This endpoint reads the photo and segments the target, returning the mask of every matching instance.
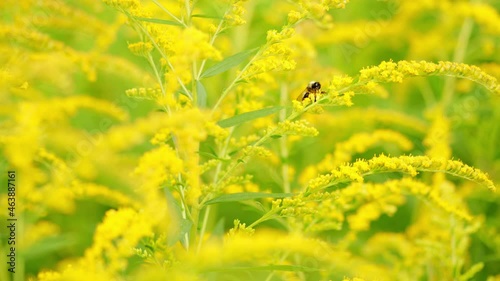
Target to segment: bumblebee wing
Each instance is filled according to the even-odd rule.
[[[302,101],[307,98],[308,98],[310,93],[309,94],[309,90],[308,92],[306,88],[296,99],[298,101]]]

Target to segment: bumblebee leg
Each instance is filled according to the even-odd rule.
[[[320,91],[319,95],[321,96],[322,95],[327,93],[324,91]]]
[[[315,103],[318,99],[318,95],[319,97],[322,92],[316,91],[314,94],[314,101]]]

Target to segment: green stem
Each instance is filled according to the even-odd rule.
[[[286,193],[290,193],[291,189],[290,186],[289,171],[288,158],[289,156],[287,144],[288,139],[287,135],[283,135],[280,139],[280,152],[283,163],[281,167],[282,178],[283,182],[283,191]],[[288,100],[288,88],[286,83],[282,83],[280,91],[280,105],[285,106]],[[284,122],[286,118],[286,107],[280,111],[279,118],[280,122]]]
[[[245,71],[256,59],[260,57],[260,56],[266,48],[270,45],[272,45],[270,43],[266,41],[266,42],[263,46],[262,45],[258,51],[239,73],[236,77],[230,84],[223,92],[217,101],[213,109],[212,110],[212,114],[217,109],[220,104],[224,99],[235,84],[241,80],[242,76],[245,72]],[[295,23],[290,25],[287,25],[287,27],[293,27],[297,25],[297,24],[302,21],[299,21]],[[271,43],[274,44],[275,42]]]
[[[248,228],[253,228],[257,225],[272,218],[272,217],[280,211],[283,209],[281,207],[277,207],[268,211],[268,212],[248,226]]]
[[[184,199],[185,199],[185,196],[184,187],[180,187],[179,189],[179,193],[181,198],[180,200],[180,204],[181,212],[183,220],[187,220],[188,218],[188,214],[187,205]],[[182,238],[180,238],[184,240],[187,249],[189,249],[190,245],[190,236],[189,232],[186,232]],[[190,216],[192,222],[193,220],[193,219],[191,215]],[[178,175],[179,179],[181,176],[179,173]]]
[[[162,57],[167,63],[172,72],[176,72],[174,67],[173,66],[170,62],[167,56],[159,46],[151,35],[145,28],[143,25],[135,20],[132,15],[130,15],[127,11],[123,11],[141,30],[148,38],[155,47]],[[184,84],[176,74],[176,79],[181,86],[184,91],[186,96],[187,96],[192,100],[194,99],[193,98],[191,94]]]
[[[457,227],[455,218],[453,214],[451,214],[450,217],[450,222],[451,242],[450,240],[451,246],[450,244],[451,252],[451,264],[453,280],[457,281],[460,275],[458,261],[459,259],[457,255],[457,240],[456,229]]]
[[[208,222],[210,210],[210,206],[207,206],[203,219],[202,224],[202,228],[200,234],[200,241],[199,239],[197,251],[199,251],[201,248],[203,241],[203,237],[206,230],[206,226]],[[234,130],[232,127],[224,143],[220,154],[219,157],[224,158],[225,158],[231,137]],[[217,179],[220,172],[222,168],[222,161],[220,161],[217,165],[214,176],[213,181],[214,185],[217,181]],[[207,197],[201,201],[200,205],[202,209],[204,205],[205,204],[203,203],[210,199]]]
[[[153,60],[151,55],[149,53],[146,58],[152,67],[155,73],[156,78],[157,78],[161,88],[163,96],[165,96],[166,92],[164,88],[163,83],[159,75],[159,73]],[[184,200],[181,200],[180,205],[181,205],[182,215],[185,220],[190,216],[185,203]],[[176,139],[174,135],[172,135],[172,140],[174,145],[174,149],[177,157],[180,159],[179,151],[178,146]],[[171,115],[171,111],[169,106],[167,105],[163,105],[163,107],[167,112],[169,116]],[[179,187],[179,192],[181,195],[181,199],[184,199],[184,192],[183,187]],[[189,245],[189,238],[186,233],[186,236],[184,237],[186,244],[187,248]],[[178,181],[182,183],[182,177],[181,173],[177,173]]]
[[[193,219],[187,208],[187,204],[185,202],[184,197],[185,199],[184,187],[181,186],[179,189],[179,192],[181,196],[181,200],[180,204],[182,216],[185,221],[189,218]],[[156,77],[160,85],[162,93],[165,97],[166,91],[164,88],[163,83],[155,64],[150,53],[146,58],[152,67],[154,71]],[[144,27],[139,23],[135,22],[136,24],[149,39],[153,43],[155,47],[160,53],[167,61],[166,56],[161,50],[150,34],[146,31]],[[174,135],[172,135],[172,138],[175,150],[176,156],[181,159],[178,148],[178,144]],[[185,242],[186,248],[190,249],[189,248],[189,234],[185,233],[183,238]],[[169,115],[171,114],[171,110],[168,106],[164,107]],[[177,176],[179,182],[182,182],[182,175],[179,173]],[[189,97],[189,93],[185,87],[182,83],[180,83],[184,88]],[[128,13],[127,15],[132,18]]]
[[[218,25],[217,28],[212,37],[210,40],[210,45],[213,45],[222,28],[222,26],[224,22],[224,18],[228,12],[229,10],[228,8],[225,13]],[[204,59],[201,63],[200,67],[196,76],[196,80],[200,80],[201,75],[204,69],[207,59]]]
[[[215,184],[216,186],[219,184],[226,178],[243,162],[247,161],[249,157],[249,156],[246,155],[241,158],[237,159],[239,160],[233,163],[233,164],[226,172]],[[258,146],[268,139],[277,129],[278,128],[274,128],[274,129],[269,131],[260,139],[255,143],[251,146],[253,147],[257,147]]]
[[[202,225],[199,236],[198,244],[197,248],[197,252],[199,252],[201,248],[203,241],[204,234],[205,234],[209,216],[211,208],[211,206],[207,206],[205,209],[205,212],[203,218]]]
[[[219,158],[225,158],[227,153],[227,148],[228,150],[230,140],[234,131],[234,127],[232,127],[229,131],[229,133],[227,137],[224,142],[223,146],[220,153]],[[219,161],[216,168],[213,180],[213,184],[216,185],[219,181],[218,177],[222,168],[222,161]]]

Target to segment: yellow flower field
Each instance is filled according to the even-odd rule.
[[[209,1],[133,0],[73,1],[51,0],[7,0],[0,3],[1,64],[0,75],[0,220],[0,280],[74,281],[305,280],[489,280],[500,280],[500,128],[500,2],[495,0],[470,1],[336,0],[221,0]]]

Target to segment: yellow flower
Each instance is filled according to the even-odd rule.
[[[341,75],[343,76],[334,76],[330,82],[329,91],[335,91],[340,90],[352,84],[353,82],[353,78],[349,76],[345,75]]]
[[[72,173],[71,171],[64,161],[55,155],[42,148],[38,150],[38,156],[42,159],[48,161],[52,167],[51,171],[54,171],[53,176],[56,178],[53,180],[58,180],[58,182],[63,182],[72,178]]]
[[[297,11],[291,11],[288,13],[288,17],[287,21],[289,25],[291,25],[295,24],[305,16],[304,14]]]
[[[15,276],[44,281],[119,280],[190,280],[242,278],[283,280],[336,279],[352,280],[473,279],[483,269],[491,273],[491,264],[470,263],[470,248],[478,237],[495,246],[499,236],[490,217],[479,214],[497,204],[477,183],[496,191],[495,183],[487,174],[453,158],[454,152],[488,169],[495,181],[499,165],[493,160],[495,121],[475,127],[476,138],[453,138],[469,128],[452,123],[454,116],[466,120],[495,116],[496,101],[476,89],[475,82],[498,94],[500,72],[495,50],[500,29],[500,17],[493,4],[470,1],[434,0],[367,2],[367,11],[345,10],[349,0],[296,0],[262,4],[238,0],[200,1],[83,0],[66,3],[59,0],[1,1],[0,48],[3,63],[0,72],[0,166],[16,172],[16,214],[26,232],[18,237],[21,253],[42,251],[57,264],[50,270],[34,255],[29,260],[39,272],[19,272]],[[84,254],[80,257],[50,250],[51,240],[67,237],[68,226],[59,216],[78,214],[95,207],[106,210],[102,218],[89,218],[75,229],[82,233],[93,232],[91,245],[74,244]],[[256,110],[279,107],[283,110],[224,129],[217,124],[221,120]],[[320,81],[323,86],[317,100],[292,101],[310,80]],[[221,195],[222,201],[254,196],[260,199],[241,202],[259,211],[248,217],[244,209],[228,209],[227,203],[215,204]],[[373,55],[388,50],[402,61],[384,61],[355,73]],[[235,217],[233,228],[221,234],[219,219],[228,214]],[[440,108],[439,97],[448,98],[453,90],[472,96],[459,95]],[[121,53],[126,45],[130,54],[142,56],[143,64]],[[394,155],[369,156],[380,147]],[[429,76],[449,76],[444,84]],[[406,150],[423,156],[398,156]],[[0,202],[12,195],[0,191]],[[392,93],[389,101],[374,99]],[[436,61],[449,57],[458,62]],[[359,99],[360,107],[348,109]],[[322,137],[297,142],[313,135]],[[266,158],[248,161],[253,156]]]
[[[72,188],[77,198],[81,199],[86,198],[90,198],[95,197],[99,201],[103,201],[107,204],[111,204],[117,206],[126,206],[139,207],[139,204],[134,200],[128,196],[116,190],[111,189],[105,186],[92,183],[85,183],[77,181],[72,182]]]
[[[157,88],[156,89],[152,88],[133,88],[131,89],[125,91],[125,92],[128,97],[140,99],[155,100],[159,100],[162,96],[162,94],[161,89]]]
[[[228,25],[229,26],[236,26],[245,24],[247,22],[243,19],[243,15],[245,12],[245,10],[243,6],[244,5],[246,1],[238,0],[233,0],[229,9],[224,16],[224,23]]]
[[[396,63],[391,61],[384,61],[377,66],[366,68],[360,71],[360,76],[359,81],[366,83],[370,81],[391,82],[396,82],[401,83],[406,77],[440,75],[446,75],[459,77],[469,79],[483,85],[489,90],[500,95],[500,86],[497,81],[497,79],[487,74],[477,67],[461,63],[447,62],[443,62],[435,63],[423,61],[400,61]]]
[[[279,135],[291,135],[310,136],[314,136],[318,135],[318,131],[313,127],[310,127],[308,121],[304,120],[292,121],[287,120],[279,123],[278,124],[277,128],[274,134]]]
[[[236,219],[233,223],[234,223],[234,227],[230,229],[227,235],[230,239],[230,237],[245,235],[251,236],[255,231],[256,230],[250,227],[247,227],[245,223],[241,223],[240,221]]]
[[[489,5],[485,3],[477,3],[459,2],[453,9],[445,11],[460,15],[464,17],[471,17],[477,22],[480,27],[485,29],[486,32],[497,35],[500,34],[500,15],[496,9]]]
[[[268,150],[265,148],[257,146],[247,146],[249,147],[245,147],[242,152],[246,157],[258,156],[259,157],[266,158],[271,157],[272,153]]]
[[[329,262],[333,251],[329,245],[316,239],[311,239],[298,234],[287,234],[274,231],[258,231],[252,235],[236,233],[230,237],[226,236],[223,244],[216,241],[207,241],[196,255],[189,253],[183,256],[182,261],[186,267],[195,270],[202,270],[212,268],[222,268],[233,265],[265,265],[272,264],[275,254],[285,252],[292,253],[297,256],[308,258],[312,261],[325,264]],[[241,227],[248,229],[248,227],[243,225],[238,221],[234,221]]]
[[[140,56],[145,56],[153,50],[154,46],[149,42],[139,42],[135,43],[129,43],[128,46],[129,50],[134,54]]]
[[[162,145],[157,148],[145,153],[134,172],[138,177],[142,178],[142,181],[150,188],[159,188],[166,183],[171,184],[176,181],[177,174],[183,172],[184,164],[182,160],[178,158],[174,150],[167,145]]]
[[[329,0],[325,1],[303,0],[299,1],[295,1],[309,18],[315,19],[319,23],[324,26],[330,27],[332,20],[331,16],[327,13],[330,8],[341,9],[345,8],[345,6],[350,0]]]
[[[55,280],[69,280],[74,281],[87,280],[87,278],[92,278],[92,280],[113,280],[117,273],[122,271],[127,267],[128,260],[134,253],[133,248],[138,243],[141,238],[152,235],[152,226],[149,217],[145,215],[128,208],[124,208],[117,210],[110,210],[106,214],[103,222],[97,226],[92,246],[86,250],[84,256],[73,264],[69,264],[61,269],[60,272],[41,272],[38,276],[38,280],[48,281]]]
[[[294,29],[289,27],[283,27],[282,31],[272,30],[267,31],[267,43],[261,49],[257,55],[253,58],[251,62],[239,75],[242,79],[247,80],[254,78],[263,80],[267,78],[266,73],[273,71],[286,71],[295,69],[296,63],[292,57],[292,51],[289,45],[287,44],[286,39],[290,38],[294,33]]]

